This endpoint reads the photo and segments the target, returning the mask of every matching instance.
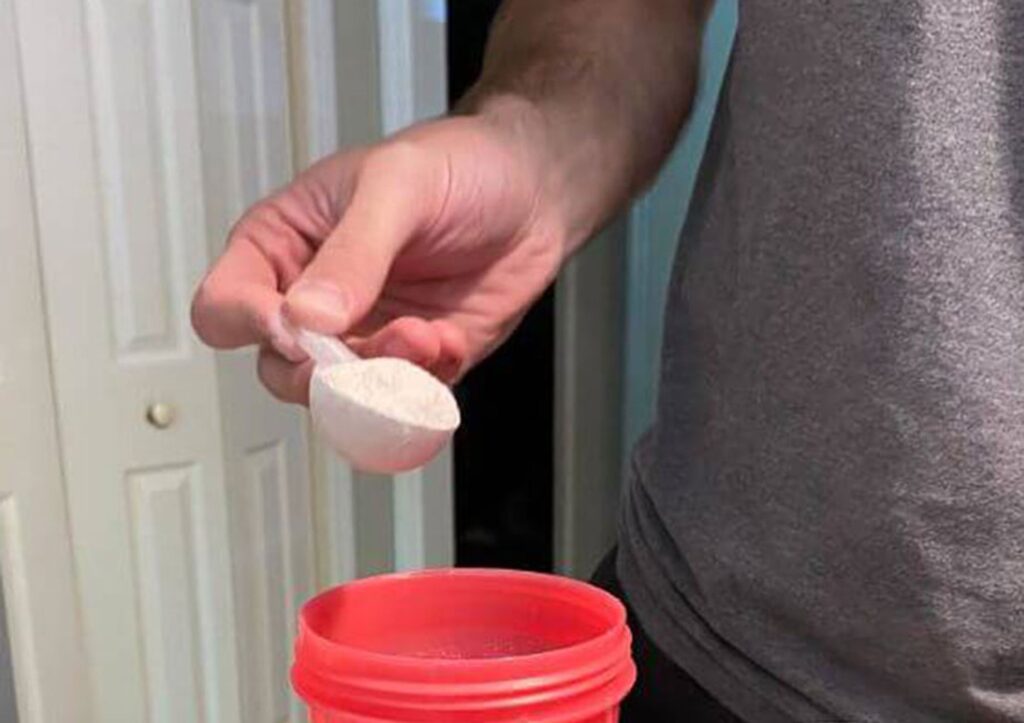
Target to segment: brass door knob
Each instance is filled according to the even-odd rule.
[[[166,429],[174,423],[176,416],[176,411],[173,405],[163,402],[156,402],[149,405],[146,411],[146,419],[152,426],[158,429]]]

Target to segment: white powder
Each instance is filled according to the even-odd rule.
[[[324,371],[324,381],[334,390],[358,405],[405,424],[440,430],[452,430],[459,425],[459,410],[446,386],[422,368],[403,359],[384,357],[359,362],[338,364]]]

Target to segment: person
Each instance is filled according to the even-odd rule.
[[[597,576],[628,602],[637,638],[639,682],[623,711],[625,721],[881,721],[894,723],[1024,721],[1024,88],[1024,6],[1014,0],[950,3],[943,0],[741,1],[738,33],[669,293],[657,421],[638,448],[624,497],[618,551]],[[245,214],[194,299],[194,326],[215,348],[260,343],[259,374],[268,389],[283,400],[305,403],[310,369],[280,320],[345,337],[364,355],[402,355],[452,382],[502,342],[569,256],[649,182],[671,147],[693,102],[706,1],[693,0],[507,0],[493,29],[481,78],[451,116],[414,126],[375,145],[346,149],[321,161]]]

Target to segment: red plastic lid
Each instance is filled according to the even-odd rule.
[[[616,707],[636,679],[624,609],[617,599],[588,584],[556,576],[505,570],[455,569],[379,576],[350,583],[324,593],[307,603],[301,611],[292,680],[297,693],[316,710],[347,714],[345,721],[507,721],[528,719],[549,722],[584,720]]]

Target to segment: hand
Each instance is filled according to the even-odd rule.
[[[201,339],[217,349],[261,344],[258,369],[262,383],[281,400],[306,403],[311,363],[296,346],[288,324],[340,336],[363,356],[403,356],[450,383],[507,337],[536,298],[553,279],[565,254],[564,225],[546,198],[538,163],[521,134],[473,115],[446,119],[418,126],[374,146],[343,151],[316,163],[283,189],[249,209],[233,229],[225,251],[199,287],[192,305],[192,322]]]

